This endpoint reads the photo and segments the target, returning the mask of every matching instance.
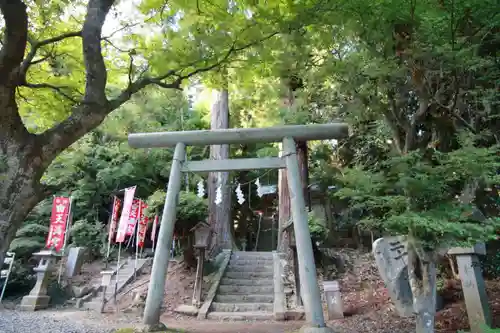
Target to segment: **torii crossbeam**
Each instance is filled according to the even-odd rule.
[[[343,123],[280,126],[264,128],[251,128],[145,133],[130,134],[128,138],[129,145],[134,148],[150,148],[175,147],[163,213],[159,232],[157,249],[155,253],[143,320],[147,326],[159,326],[161,304],[163,300],[169,257],[169,245],[172,239],[176,216],[176,208],[181,185],[181,172],[186,171],[219,171],[286,168],[291,204],[291,209],[298,255],[300,281],[307,326],[317,328],[322,332],[331,332],[326,326],[323,313],[320,290],[317,282],[315,265],[310,234],[308,227],[308,218],[300,176],[295,141],[341,139],[348,136],[348,125]],[[218,160],[185,161],[185,150],[186,146],[279,142],[283,143],[283,157]]]

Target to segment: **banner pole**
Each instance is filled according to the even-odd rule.
[[[134,279],[138,278],[137,277],[137,265],[138,261],[139,245],[139,232],[141,220],[142,208],[143,202],[139,200],[139,207],[138,214],[136,222],[135,245],[135,251],[134,270]]]
[[[63,262],[65,254],[65,250],[67,243],[69,235],[72,217],[72,206],[73,198],[74,197],[70,196],[69,211],[68,217],[67,218],[65,232],[62,250],[62,257],[60,260],[59,270],[58,275],[58,284],[62,283],[61,282],[62,270],[63,266]]]
[[[119,272],[120,268],[120,264],[121,252],[122,242],[119,243],[118,251],[117,264],[115,280],[114,293],[114,303],[116,306],[117,300],[117,287]]]
[[[116,195],[112,203],[112,208],[111,213],[108,224],[109,224],[108,231],[108,239],[107,250],[105,267],[107,270],[109,258],[110,255],[111,243],[112,236],[113,238],[111,227],[112,227],[114,210],[115,208],[117,197],[116,199]]]

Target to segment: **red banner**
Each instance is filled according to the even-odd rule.
[[[116,237],[116,242],[120,243],[124,242],[128,229],[129,220],[130,216],[136,188],[136,186],[125,189],[125,193],[123,203],[123,208],[121,216],[119,221],[117,234]]]
[[[153,224],[152,228],[151,237],[151,241],[153,242],[155,241],[157,225],[158,225],[159,219],[158,215],[155,215]]]
[[[140,248],[144,247],[144,243],[147,230],[147,226],[149,221],[149,217],[145,216],[145,211],[148,206],[143,202],[141,200],[140,217],[138,228],[137,246],[141,247]]]
[[[132,203],[127,226],[126,235],[126,236],[130,236],[134,234],[135,229],[137,222],[139,218],[141,201],[138,199],[134,199]]]
[[[111,242],[116,231],[118,220],[118,215],[121,204],[121,200],[115,196],[114,199],[113,203],[113,207],[109,229],[108,241]]]
[[[51,216],[49,232],[46,242],[46,248],[54,248],[58,253],[64,245],[64,240],[66,229],[67,223],[70,213],[70,208],[71,202],[69,198],[65,197],[54,197]]]

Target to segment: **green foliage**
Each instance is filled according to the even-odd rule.
[[[482,333],[500,333],[500,328],[483,327],[482,329]],[[456,333],[467,333],[464,331],[459,331]]]
[[[104,225],[98,221],[93,221],[93,222],[83,219],[84,220],[79,220],[74,223],[71,229],[72,245],[77,246],[86,247],[90,255],[94,257],[99,257],[104,256],[107,242],[107,234]]]
[[[485,275],[489,277],[496,278],[500,277],[500,253],[497,249],[497,251],[488,253],[487,255],[481,258],[481,264],[482,271]]]
[[[190,192],[186,192],[182,191],[179,196],[179,202],[177,208],[177,221],[181,226],[182,228],[189,229],[193,227],[197,223],[201,221],[205,221],[208,215],[208,208],[206,199],[200,198],[194,193]],[[148,207],[146,214],[152,217],[157,211],[161,211],[165,202],[166,192],[161,190],[157,190],[147,200]]]
[[[314,242],[315,241],[321,242],[326,240],[329,234],[329,231],[325,224],[325,222],[318,219],[312,212],[308,212],[308,222],[309,230],[312,238]]]
[[[15,260],[10,274],[8,284],[6,288],[5,296],[24,294],[28,293],[32,289],[35,284],[36,280],[36,276],[33,271],[33,265],[29,265],[24,262],[20,260]]]
[[[426,247],[465,245],[496,239],[495,231],[500,227],[500,219],[493,217],[482,224],[471,217],[475,206],[471,204],[462,204],[457,199],[461,194],[465,186],[473,180],[480,180],[486,183],[496,182],[497,177],[496,173],[500,166],[497,157],[497,147],[487,148],[479,148],[471,146],[464,147],[448,153],[443,153],[433,150],[411,152],[406,155],[396,155],[379,164],[380,170],[363,169],[358,167],[345,170],[343,178],[344,187],[335,193],[337,197],[349,199],[355,207],[364,211],[366,215],[362,221],[365,227],[382,229],[394,234],[411,234],[424,242]]]

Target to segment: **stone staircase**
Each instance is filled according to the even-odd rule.
[[[128,259],[120,268],[117,272],[115,267],[115,273],[112,278],[110,285],[106,290],[104,297],[105,297],[106,303],[112,301],[115,295],[115,282],[116,284],[116,294],[119,294],[124,288],[124,287],[134,279],[135,272],[134,259]],[[84,308],[96,310],[101,308],[103,296],[103,291],[101,290],[91,298],[92,299],[84,303]],[[150,259],[138,259],[137,264],[137,275],[139,275],[141,270],[146,264]]]
[[[273,259],[273,252],[233,252],[214,299],[207,314],[207,318],[221,320],[227,319],[234,320],[271,320],[274,318],[273,307],[274,300]]]

